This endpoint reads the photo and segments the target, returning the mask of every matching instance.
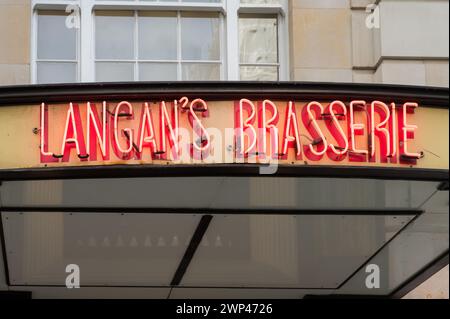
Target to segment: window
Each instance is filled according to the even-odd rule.
[[[221,34],[219,13],[165,12],[141,12],[101,11],[96,13],[95,29],[96,81],[130,81],[134,80],[147,81],[204,80],[221,80],[220,71],[222,63],[220,42]]]
[[[278,48],[278,21],[276,16],[268,15],[242,14],[239,18],[239,25],[240,65],[240,76],[241,80],[249,80],[256,81],[260,80],[271,81],[275,81],[279,79]]]
[[[33,0],[33,49],[31,65],[33,83],[133,81],[204,81],[227,80],[274,81],[288,79],[287,20],[287,0],[131,0],[60,0],[52,2],[47,0]],[[79,28],[67,26],[68,18],[75,13],[79,21]]]
[[[36,64],[37,74],[34,82],[41,83],[76,82],[79,80],[78,73],[78,32],[76,28],[67,28],[65,24],[66,19],[66,15],[64,11],[38,11],[37,18]]]

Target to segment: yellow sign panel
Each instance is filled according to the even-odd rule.
[[[94,101],[90,102],[9,106],[0,107],[0,170],[49,167],[100,165],[180,164],[205,165],[221,163],[276,163],[282,165],[311,165],[409,167],[441,169],[448,169],[448,144],[449,115],[447,109],[437,109],[411,103],[393,104],[376,101],[354,101],[347,103],[336,101],[275,101],[265,100],[209,101],[183,98],[176,101]]]

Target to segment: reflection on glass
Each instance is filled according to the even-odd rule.
[[[258,287],[336,288],[400,229],[406,223],[414,216],[345,216],[303,215],[299,216],[261,215],[214,215],[214,216],[182,281],[183,286]],[[395,217],[396,224],[388,222]]]
[[[281,2],[281,0],[240,0],[241,4],[280,4]]]
[[[134,81],[134,63],[112,62],[96,62],[96,81],[103,82],[126,81]]]
[[[139,63],[139,81],[177,81],[177,63]]]
[[[223,1],[221,0],[158,0],[161,2],[190,2],[207,3],[219,3]],[[154,0],[143,0],[146,1],[156,1]]]
[[[278,81],[278,67],[274,67],[270,66],[267,67],[263,66],[240,66],[240,79],[243,81]]]
[[[241,15],[239,21],[240,60],[240,63],[249,63],[253,64],[258,63],[278,63],[277,25],[277,17],[268,17],[261,15]]]
[[[150,60],[176,60],[177,56],[177,18],[175,13],[151,13],[141,12],[138,17],[139,39],[139,59]]]
[[[67,28],[65,24],[66,16],[64,12],[48,11],[39,11],[38,16],[37,52],[37,59],[53,59],[76,60],[76,35],[77,33],[75,28]]]
[[[191,2],[208,3],[219,3],[223,0],[181,0],[181,2]],[[178,1],[176,0],[161,0],[164,1]]]
[[[67,264],[75,263],[80,267],[82,285],[95,285],[144,286],[161,285],[168,286],[184,254],[190,239],[200,221],[200,216],[167,214],[115,214],[90,212],[85,214],[53,213],[41,213],[2,214],[7,248],[15,253],[8,256],[11,280],[16,284],[52,284],[64,286],[66,274],[64,270]]]
[[[449,196],[448,191],[440,191],[433,194],[422,207],[425,211],[420,215],[386,246],[375,255],[368,263],[380,266],[383,276],[380,277],[380,289],[366,289],[365,280],[367,278],[366,267],[362,267],[346,284],[341,287],[342,294],[354,294],[363,291],[369,295],[387,295],[399,288],[406,282],[416,277],[419,273],[439,256],[448,255],[449,243]]]
[[[183,63],[182,68],[183,80],[188,81],[207,81],[220,80],[220,64],[215,64],[203,63],[205,64],[197,63]]]
[[[55,62],[37,62],[37,83],[72,83],[77,81],[77,74],[76,69],[77,67],[77,63]]]
[[[220,34],[219,30],[220,26],[219,22],[219,18],[217,14],[203,14],[183,13],[181,19],[181,30],[182,60],[220,60]]]
[[[96,59],[134,59],[134,18],[132,12],[96,12],[95,23],[95,35]]]

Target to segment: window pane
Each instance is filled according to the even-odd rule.
[[[182,57],[185,60],[220,60],[220,36],[219,27],[220,29],[219,19],[217,14],[191,14],[183,13],[181,20],[181,25]]]
[[[38,17],[37,53],[37,59],[53,59],[76,60],[76,37],[77,33],[75,28],[67,28],[65,24],[66,16],[63,12],[47,11],[40,11]]]
[[[154,60],[176,60],[177,56],[177,18],[175,13],[144,13],[139,14],[139,59]]]
[[[241,4],[280,4],[281,1],[279,0],[241,0]]]
[[[206,3],[219,3],[223,1],[221,0],[181,0],[181,2],[189,2]],[[158,0],[161,2],[178,2],[178,0]],[[144,0],[147,1],[156,1],[154,0]]]
[[[180,0],[183,2],[192,2],[207,3],[219,3],[223,0]],[[172,1],[174,0],[170,0]]]
[[[177,81],[177,63],[139,63],[139,81]]]
[[[238,287],[275,287],[335,289],[355,270],[397,233],[401,230],[402,226],[412,220],[413,216],[363,216],[341,215],[336,216],[310,215],[289,216],[285,215],[253,215],[237,214],[235,215],[214,215],[212,220],[181,282],[181,286]],[[333,271],[329,269],[333,264]]]
[[[182,67],[183,80],[188,81],[209,81],[220,80],[220,64],[210,64],[188,63],[184,63]]]
[[[82,285],[153,286],[168,286],[187,248],[188,243],[200,220],[200,215],[150,214],[129,214],[97,213],[95,211],[84,214],[74,214],[58,212],[46,213],[3,214],[8,251],[15,252],[7,257],[10,264],[12,282],[16,284],[30,284],[59,285],[64,284],[66,275],[64,268],[75,261],[82,271]]]
[[[96,81],[103,82],[128,81],[134,81],[134,63],[122,63],[100,62],[96,62]]]
[[[275,17],[267,18],[266,16],[258,15],[241,15],[239,22],[240,44],[240,63],[277,63],[278,59],[277,18]]]
[[[77,63],[53,62],[37,62],[37,83],[72,83],[77,81]]]
[[[106,13],[100,12],[96,12],[95,22],[96,56],[97,59],[134,59],[134,17],[132,12],[110,12]]]
[[[243,81],[278,81],[278,67],[274,66],[268,66],[270,67],[264,66],[240,66],[240,79]]]

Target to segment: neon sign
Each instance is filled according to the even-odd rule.
[[[400,104],[357,100],[346,103],[341,101],[321,102],[278,101],[264,100],[254,101],[247,99],[224,102],[228,104],[225,112],[223,107],[215,107],[216,102],[210,102],[200,99],[190,99],[184,97],[178,100],[140,103],[124,101],[118,102],[106,102],[70,103],[53,108],[44,102],[40,106],[40,162],[45,163],[139,161],[143,162],[164,161],[177,161],[183,158],[202,161],[214,156],[221,147],[232,154],[232,161],[263,161],[278,160],[296,163],[320,163],[324,161],[335,163],[374,163],[415,165],[424,155],[414,142],[418,129],[413,117],[419,105],[411,102]],[[226,146],[223,141],[231,141]],[[61,106],[64,111],[61,117]],[[217,141],[223,143],[219,147]]]

